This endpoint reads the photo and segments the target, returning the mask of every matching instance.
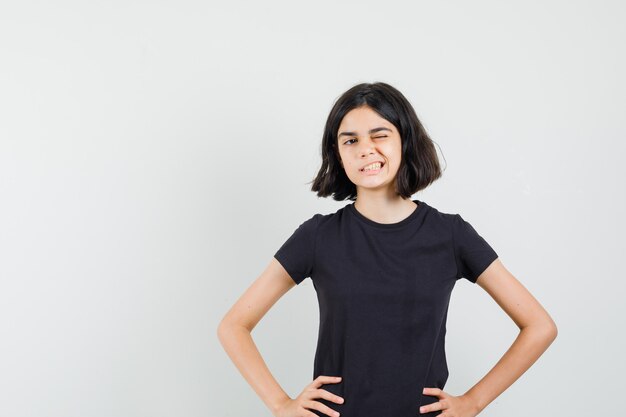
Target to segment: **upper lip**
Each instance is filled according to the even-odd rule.
[[[379,160],[375,160],[373,161],[372,161],[360,167],[359,170],[363,170],[365,167],[374,163],[379,162],[381,163],[381,168],[383,164],[384,166],[384,161]]]

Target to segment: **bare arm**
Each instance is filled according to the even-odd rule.
[[[217,333],[222,346],[242,375],[271,411],[275,413],[279,405],[291,399],[273,376],[268,368],[251,336],[251,331],[272,306],[289,290],[296,285],[287,272],[277,260],[273,258],[266,269],[241,296],[222,319],[218,327]]]
[[[556,338],[558,331],[556,325],[545,309],[541,305],[521,283],[505,268],[500,259],[496,259],[480,276],[476,281],[498,304],[515,323],[520,329],[520,333],[502,357],[484,377],[463,395],[472,399],[479,413],[482,410],[528,370]]]

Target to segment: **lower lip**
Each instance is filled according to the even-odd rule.
[[[363,171],[361,171],[362,174],[367,175],[375,175],[379,173],[382,169],[384,165],[380,167],[382,168],[373,170]]]

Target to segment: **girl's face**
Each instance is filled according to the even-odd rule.
[[[380,189],[388,188],[393,191],[395,178],[401,162],[401,137],[394,125],[382,117],[369,107],[365,106],[350,110],[342,120],[338,130],[338,140],[337,145],[341,163],[349,179],[355,184],[357,188]],[[380,162],[381,166],[370,166],[374,162]]]

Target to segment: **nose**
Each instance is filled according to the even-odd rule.
[[[362,159],[366,159],[368,155],[371,155],[375,153],[372,149],[368,147],[360,152],[360,156]]]
[[[359,154],[361,157],[365,157],[368,155],[373,153],[373,142],[371,141],[362,141],[363,145],[359,150]]]

